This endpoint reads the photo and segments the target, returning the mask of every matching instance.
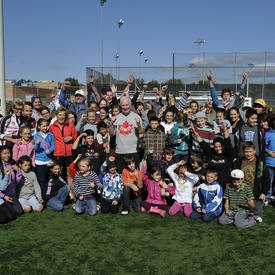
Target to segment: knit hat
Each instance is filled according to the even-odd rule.
[[[200,111],[195,114],[195,119],[200,118],[206,118],[206,116],[205,112],[202,112]]]

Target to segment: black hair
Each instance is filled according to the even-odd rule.
[[[18,160],[18,164],[21,165],[26,161],[26,162],[30,162],[31,164],[32,161],[30,157],[26,155],[21,156]]]
[[[83,132],[87,134],[87,136],[94,136],[94,131],[90,129],[88,129]]]
[[[100,128],[102,128],[107,129],[108,127],[107,123],[103,121],[99,121],[97,124],[97,129],[99,132]]]
[[[2,174],[2,180],[5,176],[5,171],[2,160],[0,160],[0,170]],[[3,150],[8,150],[10,149],[6,146],[0,146],[0,154],[1,154]]]

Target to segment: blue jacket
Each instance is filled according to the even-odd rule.
[[[223,109],[228,108],[232,100],[229,100],[224,108],[221,101],[218,98],[215,87],[210,87],[210,92],[214,107],[214,110],[218,109],[216,108],[221,108]],[[235,101],[234,106],[236,108],[241,100],[240,95],[241,97],[244,93],[244,89],[240,87],[239,86],[238,91],[240,94]]]
[[[35,160],[46,162],[50,161],[52,158],[52,154],[54,150],[54,137],[52,133],[50,132],[48,132],[46,138],[42,137],[39,131],[34,136],[34,149],[36,153]],[[49,150],[51,153],[50,155],[46,154],[45,150]],[[39,140],[42,142],[38,144],[37,141]]]
[[[265,150],[265,161],[266,165],[271,167],[275,167],[275,158],[273,158],[268,154],[270,151],[274,151],[275,153],[275,130],[273,129],[271,129],[267,132],[266,133],[264,138],[266,147]]]
[[[193,206],[195,211],[197,208],[201,208],[201,210],[206,210],[206,213],[212,212],[217,216],[221,214],[223,206],[222,204],[223,194],[223,190],[221,186],[217,181],[214,181],[210,183],[203,183],[199,185],[196,193],[193,200]]]

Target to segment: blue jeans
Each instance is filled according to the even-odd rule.
[[[195,220],[197,219],[201,219],[206,222],[211,222],[215,217],[216,219],[216,215],[212,212],[204,213],[198,213],[197,211],[193,211],[190,216],[190,218]]]
[[[129,211],[131,205],[135,212],[139,212],[141,211],[141,207],[140,205],[141,201],[141,197],[140,196],[136,196],[133,190],[128,186],[124,186],[123,191],[123,210],[125,210]]]
[[[275,181],[274,182],[275,174],[275,167],[268,166],[268,168],[267,166],[270,176],[270,186],[268,192],[266,196],[266,200],[268,200],[269,201],[271,196],[272,196],[275,190],[273,192],[273,188]]]
[[[62,211],[64,207],[64,203],[70,191],[70,186],[66,184],[61,188],[58,191],[57,195],[49,199],[49,200],[47,203],[47,208],[48,208],[55,211]]]
[[[79,214],[85,213],[92,216],[97,214],[97,210],[96,199],[94,198],[84,198],[84,200],[77,200],[75,207],[75,211],[78,215]]]

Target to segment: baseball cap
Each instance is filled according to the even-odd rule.
[[[206,118],[206,116],[205,112],[202,112],[200,111],[196,113],[195,116],[196,120],[198,118]]]
[[[32,102],[37,98],[39,98],[41,102],[41,97],[38,95],[33,95],[31,98],[31,102]]]
[[[244,174],[242,170],[238,169],[235,169],[231,171],[231,177],[235,179],[242,179],[244,178]]]
[[[258,99],[256,99],[253,104],[253,105],[256,104],[263,106],[265,109],[266,107],[266,103],[264,99],[260,98]]]
[[[85,94],[83,90],[77,90],[76,92],[75,90],[75,95],[80,95],[84,97],[85,97]]]
[[[244,102],[244,103],[242,107],[242,110],[244,110],[252,107],[250,102],[248,101]]]

